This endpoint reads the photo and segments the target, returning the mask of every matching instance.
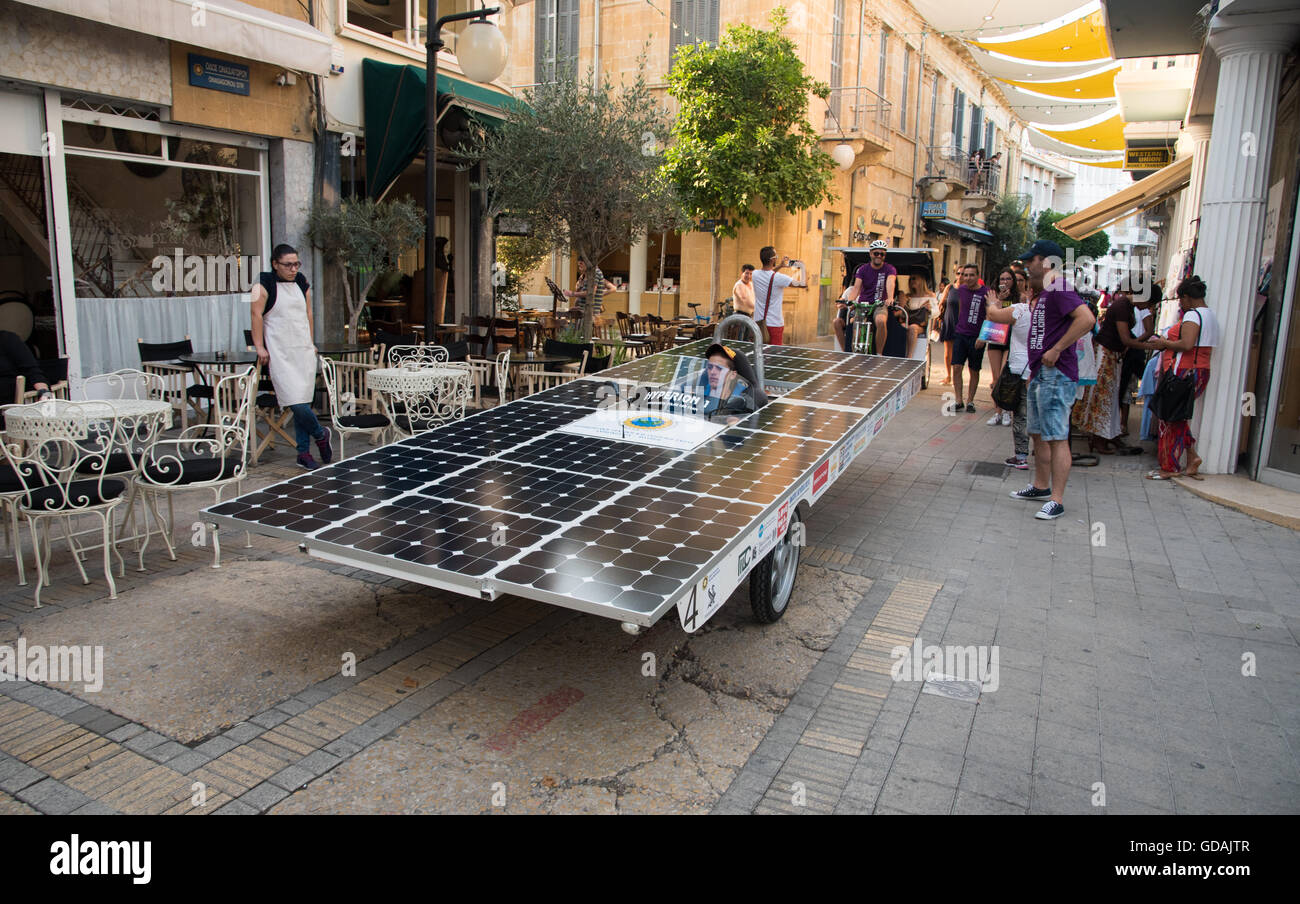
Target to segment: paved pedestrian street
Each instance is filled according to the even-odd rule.
[[[0,813],[965,813],[1300,813],[1300,534],[1201,499],[1174,483],[1142,480],[1152,458],[1103,457],[1098,467],[1073,470],[1060,521],[1036,521],[1036,507],[1008,497],[1028,476],[1000,465],[1011,450],[1010,427],[989,427],[986,388],[977,414],[943,415],[942,387],[933,384],[892,421],[813,509],[790,612],[772,627],[753,622],[744,587],[699,633],[686,635],[671,615],[635,638],[611,621],[508,596],[488,603],[314,560],[286,541],[222,534],[223,567],[213,571],[207,537],[187,530],[201,499],[177,510],[178,561],[171,563],[155,540],[138,574],[131,554],[113,601],[92,554],[85,586],[57,542],[53,585],[32,608],[32,585],[17,587],[12,556],[0,564],[0,645],[103,647],[103,683],[0,681]],[[946,669],[977,663],[980,673],[922,682],[919,662],[899,663],[898,648],[937,649]],[[248,483],[249,490],[289,476],[290,459],[279,449]]]

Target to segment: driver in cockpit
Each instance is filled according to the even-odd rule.
[[[767,398],[757,383],[757,379],[748,360],[743,354],[718,343],[713,343],[705,352],[705,367],[698,391],[705,399],[704,410],[700,413],[706,416],[737,416],[751,413],[766,404]]]

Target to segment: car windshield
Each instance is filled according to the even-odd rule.
[[[752,385],[729,366],[700,358],[681,357],[674,378],[665,384],[646,393],[643,398],[643,407],[673,412],[677,414],[711,419],[749,413],[756,410],[756,397]]]

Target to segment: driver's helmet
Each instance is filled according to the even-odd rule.
[[[879,239],[872,242],[869,246],[869,251],[882,250],[887,250],[889,247],[888,243],[883,240]]]

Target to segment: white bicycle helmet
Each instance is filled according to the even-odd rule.
[[[869,251],[882,250],[887,250],[889,247],[888,243],[883,240],[879,239],[872,242],[869,246]]]

